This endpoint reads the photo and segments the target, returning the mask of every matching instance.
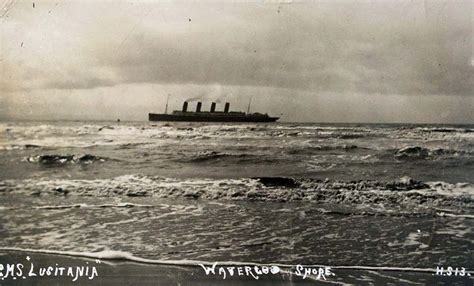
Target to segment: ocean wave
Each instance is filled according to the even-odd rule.
[[[243,153],[229,153],[213,151],[203,151],[205,152],[200,152],[190,155],[185,155],[185,157],[177,160],[177,161],[195,163],[204,163],[209,162],[213,163],[220,162],[236,163],[255,162],[262,163],[267,162],[271,162],[275,161],[275,158],[271,158],[265,157],[262,153],[261,155],[257,154]]]
[[[341,145],[310,145],[302,147],[289,147],[287,153],[290,154],[309,154],[314,152],[335,151],[343,151],[347,152],[359,150],[370,150],[370,149],[366,147],[362,147],[354,144],[343,144]]]
[[[335,137],[339,139],[356,139],[374,136],[374,134],[370,133],[369,134],[361,133],[344,133],[340,134],[336,134]]]
[[[469,133],[474,132],[474,129],[468,128],[457,128],[439,127],[436,127],[432,128],[417,128],[423,132],[427,132],[448,133],[456,133],[454,132],[463,133]]]
[[[249,156],[246,154],[234,154],[222,153],[214,151],[206,151],[204,152],[199,152],[195,155],[188,159],[188,161],[193,162],[202,162],[215,160],[225,158],[244,158]]]
[[[373,181],[369,180],[351,181],[338,181],[276,177],[265,177],[215,180],[211,179],[188,179],[184,180],[151,176],[129,175],[111,179],[91,180],[9,180],[0,183],[0,193],[16,192],[34,195],[68,195],[111,197],[116,196],[141,197],[179,198],[213,200],[237,200],[282,202],[303,201],[341,205],[374,205],[381,204],[411,207],[450,207],[468,209],[474,208],[474,186],[467,183],[450,184],[445,182],[421,182],[408,177],[404,177],[393,181]]]
[[[14,145],[10,145],[0,146],[0,151],[4,150],[8,151],[15,150],[22,150],[33,149],[37,149],[42,148],[42,146],[34,144],[12,144]]]
[[[74,155],[66,154],[67,155],[59,154],[44,154],[42,155],[35,155],[29,156],[24,159],[25,161],[33,163],[37,163],[41,165],[49,166],[53,166],[62,165],[67,163],[78,164],[90,164],[96,162],[105,162],[106,160],[105,158],[89,154]]]
[[[122,144],[117,147],[119,149],[132,149],[143,146],[153,144],[150,142],[135,142],[133,143],[126,143]]]
[[[470,153],[466,151],[457,150],[451,149],[445,149],[441,148],[431,149],[425,147],[417,146],[407,146],[402,148],[395,150],[395,157],[398,159],[436,159],[449,156],[453,156],[470,155]]]
[[[468,141],[472,139],[472,129],[447,128],[448,132],[435,132],[437,128],[390,127],[370,126],[307,126],[303,124],[289,125],[254,125],[182,124],[165,124],[161,125],[142,123],[103,123],[94,124],[75,123],[61,124],[43,124],[39,125],[19,124],[5,126],[7,141],[0,143],[0,150],[20,150],[34,148],[73,148],[112,147],[119,149],[134,149],[146,144],[166,144],[177,141],[185,140],[191,144],[205,144],[204,140],[214,139],[218,141],[233,140],[259,140],[265,142],[276,139],[289,148],[296,146],[303,140],[314,139],[319,140],[315,144],[320,144],[320,151],[331,150],[330,144],[321,144],[324,140],[333,141],[340,139],[348,143],[346,147],[355,146],[351,144],[358,139],[376,140],[385,138],[402,139],[410,138],[416,140],[422,139],[456,141]],[[358,150],[362,147],[353,148],[346,148],[337,145],[334,150]],[[379,146],[382,148],[394,148],[391,146]],[[317,145],[312,151],[318,151]]]
[[[36,209],[43,209],[47,210],[60,209],[83,208],[126,208],[139,207],[150,208],[154,207],[153,205],[149,205],[130,203],[119,203],[115,204],[102,204],[98,205],[84,204],[62,205],[49,205],[33,207]]]

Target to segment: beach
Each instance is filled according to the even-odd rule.
[[[405,285],[409,284],[422,285],[469,285],[473,281],[468,277],[457,277],[435,276],[431,273],[416,271],[377,270],[334,269],[335,275],[329,278],[317,280],[315,276],[303,278],[295,274],[295,269],[283,268],[281,273],[273,275],[263,275],[256,279],[252,277],[235,275],[224,278],[218,275],[206,275],[200,266],[187,266],[138,263],[122,260],[105,260],[97,263],[95,259],[65,255],[58,255],[12,251],[7,251],[0,254],[0,262],[5,263],[9,261],[25,261],[25,255],[31,256],[31,260],[25,264],[25,278],[20,277],[5,284],[26,285],[129,285],[295,285],[363,285],[372,283],[374,285]],[[53,276],[37,277],[29,277],[27,272],[31,270],[31,264],[38,269],[49,265],[74,266],[89,264],[97,267],[98,275],[92,278],[84,276],[78,278],[66,276],[62,277]]]
[[[96,265],[98,276],[73,282],[67,277],[53,277],[5,279],[0,284],[70,284],[249,285],[369,285],[374,284],[471,285],[474,266],[472,258],[473,240],[474,127],[469,125],[337,124],[278,123],[274,124],[235,124],[116,122],[79,122],[3,122],[0,126],[0,212],[1,264],[28,263],[26,255],[38,265]],[[256,279],[250,274],[223,279],[222,275],[207,275],[199,264],[215,264],[280,265],[281,273]],[[304,278],[295,274],[297,264],[330,267],[335,275],[317,280],[314,274]],[[465,269],[466,275],[436,275],[437,267]]]

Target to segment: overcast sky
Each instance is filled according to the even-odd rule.
[[[147,112],[163,112],[167,95],[171,94],[170,109],[179,109],[185,99],[200,99],[208,109],[211,101],[230,101],[232,110],[245,110],[249,100],[253,96],[252,110],[281,116],[284,121],[347,122],[413,122],[474,123],[474,93],[473,1],[321,1],[290,3],[267,2],[233,3],[197,1],[193,3],[144,1],[8,1],[3,1],[0,13],[1,52],[0,67],[0,119],[102,119],[147,120]]]

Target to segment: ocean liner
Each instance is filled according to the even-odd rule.
[[[181,110],[176,110],[169,114],[167,112],[168,103],[166,106],[165,113],[160,114],[156,113],[149,113],[149,121],[179,121],[202,122],[276,122],[280,117],[272,117],[267,114],[257,113],[249,113],[249,109],[247,113],[243,112],[230,111],[230,103],[226,102],[223,111],[216,111],[216,102],[212,102],[210,111],[201,111],[202,103],[197,101],[196,110],[194,111],[188,111],[188,102],[185,101]]]

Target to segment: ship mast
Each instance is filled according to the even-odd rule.
[[[167,114],[168,108],[168,103],[170,95],[171,94],[168,94],[166,102],[165,110],[165,114]]]
[[[248,106],[247,113],[248,115],[250,113],[250,109],[252,98],[251,96],[250,98]]]

